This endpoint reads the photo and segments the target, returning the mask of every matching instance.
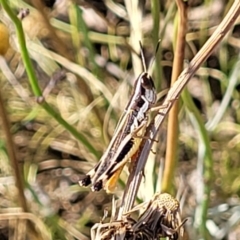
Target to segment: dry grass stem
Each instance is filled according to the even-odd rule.
[[[175,170],[176,164],[176,160],[178,141],[178,122],[179,104],[176,100],[169,113],[167,135],[166,153],[164,171],[162,182],[162,192],[171,192],[171,188],[173,183],[172,181]],[[171,86],[176,82],[179,75],[183,69],[184,56],[186,43],[187,21],[187,3],[181,0],[176,0],[178,8],[178,13],[177,17],[178,19],[176,39],[176,45],[174,53],[173,67],[171,81]]]

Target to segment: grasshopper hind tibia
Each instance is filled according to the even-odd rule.
[[[87,186],[91,184],[91,179],[90,175],[86,175],[86,177],[85,177],[81,180],[79,181],[79,185],[82,186]]]
[[[97,182],[91,187],[92,191],[99,191],[103,188],[103,184],[102,180],[100,180]]]

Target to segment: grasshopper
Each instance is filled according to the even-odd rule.
[[[112,139],[108,147],[98,163],[93,169],[89,171],[83,179],[78,182],[82,186],[87,186],[92,184],[91,191],[100,191],[102,188],[109,192],[113,191],[117,180],[124,166],[127,162],[137,151],[139,147],[146,129],[148,121],[148,115],[149,111],[156,102],[157,98],[157,94],[155,88],[152,78],[146,70],[146,65],[141,44],[141,57],[144,69],[143,73],[141,73],[135,82],[132,94],[123,114],[118,123]]]

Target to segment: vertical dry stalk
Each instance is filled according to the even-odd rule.
[[[0,91],[0,112],[2,127],[6,140],[6,145],[9,158],[10,161],[13,169],[15,179],[15,183],[19,193],[19,202],[22,209],[26,212],[28,211],[27,204],[24,193],[24,191],[23,176],[22,176],[17,157],[16,152],[15,145],[13,141],[11,132],[10,131],[10,124],[7,118],[7,114],[5,110],[2,97]]]
[[[162,192],[170,192],[171,190],[173,176],[175,171],[178,136],[178,101],[175,101],[174,105],[169,113],[168,125],[167,134],[167,142],[166,146],[167,146],[166,152],[165,165],[162,183]],[[184,54],[185,48],[185,41],[187,25],[187,3],[181,0],[176,0],[178,8],[178,19],[177,34],[176,46],[174,55],[173,68],[172,74],[171,85],[173,85],[176,81],[183,69]]]

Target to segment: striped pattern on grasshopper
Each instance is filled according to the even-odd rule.
[[[78,182],[82,186],[87,186],[92,184],[91,191],[100,191],[103,187],[108,193],[113,191],[117,180],[124,166],[137,151],[142,140],[142,136],[144,136],[148,121],[148,115],[149,111],[156,102],[157,96],[153,80],[146,70],[146,66],[142,51],[141,49],[141,54],[144,68],[144,72],[140,74],[135,83],[132,95],[123,115],[120,119],[111,141],[107,149],[96,166],[86,174],[86,176]]]

